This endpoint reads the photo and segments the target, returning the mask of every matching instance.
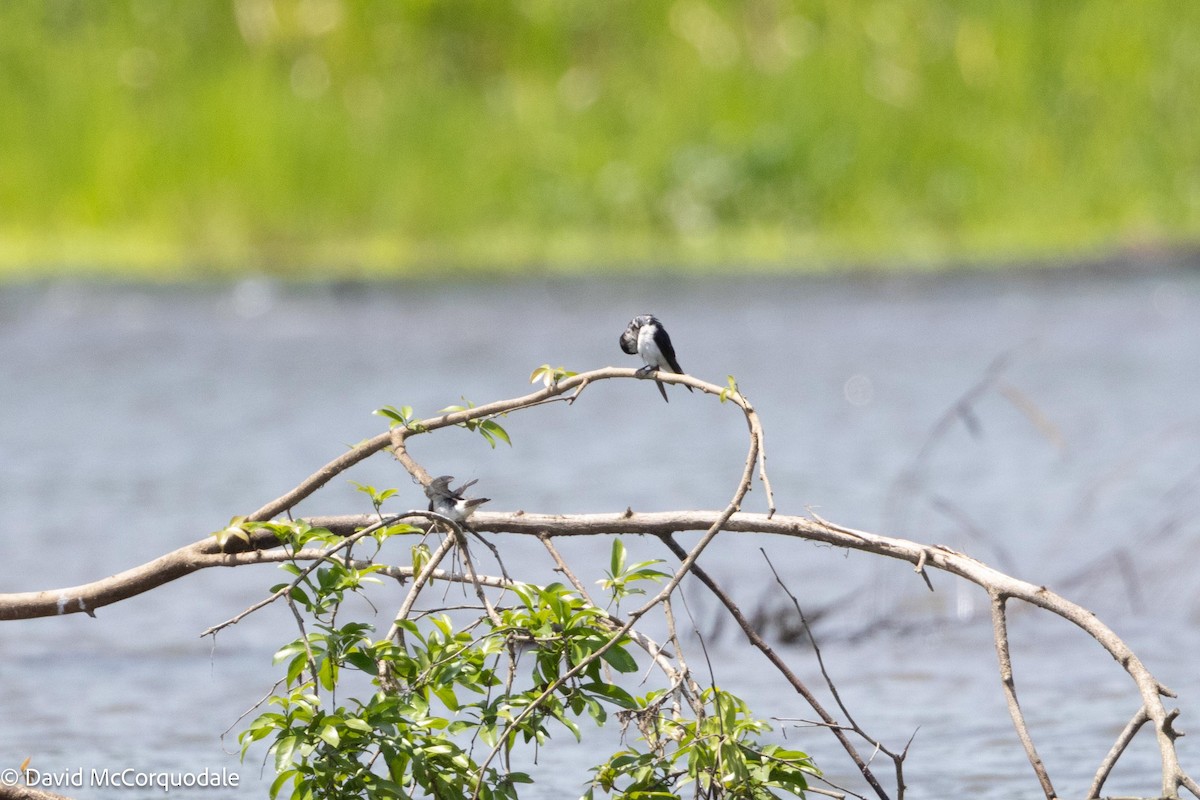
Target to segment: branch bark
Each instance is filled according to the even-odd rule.
[[[1018,702],[1012,668],[1007,629],[1006,596],[998,592],[991,591],[992,603],[993,635],[998,658],[1001,681],[1010,715],[1028,759],[1035,772],[1047,800],[1055,800],[1057,796],[1043,762],[1036,750]]]

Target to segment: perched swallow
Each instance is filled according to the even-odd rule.
[[[653,315],[643,315],[633,318],[619,340],[621,349],[626,353],[632,355],[640,355],[646,365],[637,372],[643,377],[660,370],[681,374],[685,374],[679,365],[669,336],[662,324]],[[665,388],[661,381],[655,381],[665,401],[669,402]],[[692,391],[692,387],[686,386],[687,390]]]
[[[428,510],[449,518],[460,524],[464,524],[474,513],[478,506],[489,501],[489,498],[466,498],[462,492],[478,481],[472,480],[452,490],[449,485],[454,478],[450,476],[440,476],[431,480],[424,492],[429,499]]]

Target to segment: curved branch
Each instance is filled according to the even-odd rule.
[[[0,594],[0,621],[26,619],[77,613],[84,613],[94,617],[96,609],[133,597],[202,569],[227,565],[228,554],[222,553],[216,539],[210,536],[197,542],[178,549],[151,561],[101,580],[76,586],[40,591]]]
[[[276,547],[279,542],[271,532],[262,531],[250,535],[247,542],[229,538],[222,546],[213,536],[183,547],[154,560],[100,581],[56,590],[0,594],[0,621],[78,613],[94,616],[94,610],[134,596],[203,568],[244,563],[244,559],[228,560],[227,555]],[[264,522],[292,509],[339,474],[392,445],[399,460],[424,485],[430,476],[405,453],[404,442],[411,436],[532,407],[575,390],[572,400],[592,381],[612,379],[639,379],[636,369],[608,367],[571,376],[525,396],[495,402],[414,422],[410,426],[394,428],[367,440],[329,462],[292,489],[246,516],[248,522]],[[687,375],[661,374],[662,382],[683,384],[731,401],[743,411],[757,447],[759,474],[766,488],[769,513],[774,513],[774,498],[766,477],[762,427],[756,412],[743,394]],[[371,525],[376,519],[369,519],[360,526]]]
[[[403,442],[412,436],[534,407],[577,390],[570,400],[576,399],[585,386],[596,381],[612,379],[640,379],[639,371],[632,368],[607,367],[577,374],[553,383],[542,389],[521,397],[498,401],[413,422],[407,426],[399,426],[361,443],[319,469],[293,489],[258,509],[246,518],[252,521],[265,521],[293,508],[331,480],[354,465],[390,446],[403,448]],[[760,476],[764,483],[770,513],[774,513],[774,497],[766,477],[762,427],[757,414],[747,399],[738,391],[712,384],[689,375],[658,373],[655,378],[661,382],[682,384],[732,402],[746,415],[751,434],[759,443],[757,457]],[[421,476],[406,462],[406,466],[419,480]],[[429,479],[426,474],[422,484]]]

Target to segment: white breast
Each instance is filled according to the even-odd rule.
[[[655,325],[643,325],[639,330],[637,348],[639,354],[646,364],[659,368],[664,367],[665,363],[660,350],[654,340]]]

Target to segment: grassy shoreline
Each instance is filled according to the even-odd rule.
[[[833,0],[676,0],[660,3],[467,2],[459,6],[367,0],[118,0],[103,2],[0,3],[0,187],[0,280],[69,273],[176,279],[255,273],[380,278],[428,271],[498,273],[630,270],[657,263],[697,274],[750,267],[769,272],[969,267],[1188,245],[1200,240],[1200,140],[1195,136],[1194,109],[1200,107],[1200,5],[1171,3],[903,2],[847,4]]]

